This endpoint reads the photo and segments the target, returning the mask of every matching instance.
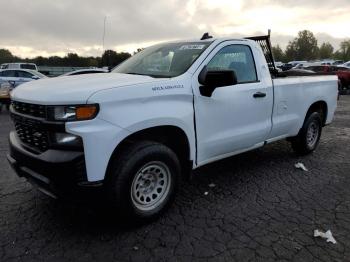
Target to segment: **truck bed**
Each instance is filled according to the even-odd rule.
[[[273,128],[271,133],[271,137],[275,137],[274,130],[283,130],[291,136],[296,135],[303,123],[307,110],[313,102],[319,100],[319,95],[323,93],[326,98],[326,103],[331,106],[328,109],[328,115],[325,124],[329,123],[333,117],[334,112],[336,108],[336,103],[338,86],[337,85],[337,76],[326,76],[315,75],[311,76],[292,76],[276,78],[273,79],[274,91],[274,103],[272,115]]]

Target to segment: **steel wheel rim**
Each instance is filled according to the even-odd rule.
[[[307,144],[309,148],[313,148],[315,145],[318,139],[319,133],[319,124],[316,122],[312,122],[309,126],[307,132],[306,141],[307,139]]]
[[[156,208],[162,204],[168,195],[170,189],[171,183],[171,176],[169,168],[162,162],[158,161],[152,161],[141,167],[134,177],[131,187],[131,199],[134,206],[139,209],[144,211],[148,211]]]

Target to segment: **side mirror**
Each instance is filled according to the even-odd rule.
[[[34,75],[33,77],[32,75],[32,79],[35,80],[41,79],[39,77]]]
[[[201,85],[199,89],[202,96],[212,97],[211,96],[215,89],[219,87],[235,85],[238,83],[235,71],[231,70],[207,70],[207,66],[205,66],[202,70],[198,77],[198,80]]]

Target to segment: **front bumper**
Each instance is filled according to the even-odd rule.
[[[98,189],[103,185],[101,181],[93,182],[88,182],[86,176],[86,170],[84,158],[84,153],[79,151],[71,151],[50,149],[40,154],[35,154],[25,149],[15,132],[11,132],[9,136],[10,152],[7,158],[12,167],[16,172],[18,176],[27,178],[29,182],[38,187],[38,189],[50,196],[55,198],[60,197],[64,198],[87,192],[87,189]]]

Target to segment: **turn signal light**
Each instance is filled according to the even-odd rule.
[[[86,106],[78,107],[76,109],[76,119],[79,120],[85,120],[94,118],[97,112],[97,107],[94,105],[90,105]]]

